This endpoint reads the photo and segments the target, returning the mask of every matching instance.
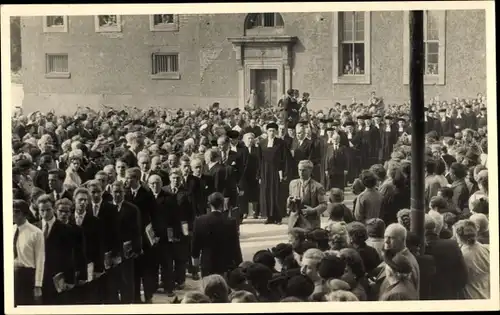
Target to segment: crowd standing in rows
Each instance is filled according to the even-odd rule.
[[[210,108],[188,111],[157,108],[124,110],[79,108],[73,117],[39,112],[26,115],[16,114],[12,123],[15,298],[16,305],[150,303],[157,290],[173,298],[185,285],[187,276],[201,281],[201,288],[173,301],[181,303],[270,302],[456,299],[488,299],[490,295],[486,98],[479,93],[476,98],[450,101],[431,100],[425,109],[426,146],[425,179],[425,253],[421,254],[418,237],[410,232],[411,132],[408,103],[397,105],[386,104],[373,93],[367,103],[335,104],[328,110],[313,111],[307,108],[309,96],[290,89],[276,108],[221,109],[216,102]],[[249,217],[265,219],[265,224],[281,224],[287,216],[289,242],[255,253],[252,261],[243,261],[239,240],[240,225]],[[344,189],[349,186],[355,196],[352,209],[344,205]],[[327,227],[321,228],[321,216],[328,216]]]

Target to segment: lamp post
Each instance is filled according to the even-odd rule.
[[[412,162],[411,173],[411,231],[415,233],[419,236],[420,242],[421,254],[425,249],[424,222],[425,215],[424,194],[425,189],[424,185],[425,181],[424,169],[425,157],[425,133],[424,110],[424,65],[425,61],[424,36],[424,11],[410,11],[409,15],[410,27],[410,80],[411,118],[412,129],[411,144],[411,158]]]

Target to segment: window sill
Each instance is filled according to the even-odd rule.
[[[370,80],[369,75],[365,74],[361,75],[356,75],[348,76],[350,75],[344,76],[339,76],[334,79],[336,79],[334,83],[337,84],[342,84],[347,85],[351,84],[358,85],[367,85],[371,84]]]
[[[180,80],[180,73],[176,72],[178,73],[166,73],[150,75],[150,78],[153,80]]]
[[[444,86],[445,84],[444,79],[437,75],[431,76],[433,75],[428,75],[424,76],[424,85],[427,86]],[[404,82],[405,85],[409,85],[409,81],[410,79],[409,77],[408,81]]]
[[[45,27],[43,30],[44,33],[67,33],[68,31],[66,27],[62,26],[63,27]]]
[[[69,73],[49,73],[45,74],[45,78],[50,79],[67,79],[71,78],[71,73],[67,72]]]
[[[177,23],[173,23],[162,26],[155,26],[150,29],[150,31],[155,32],[174,32],[179,31],[179,27],[178,27]]]
[[[108,28],[102,28],[96,29],[96,32],[99,33],[116,33],[121,32],[121,28],[119,27],[110,27]]]

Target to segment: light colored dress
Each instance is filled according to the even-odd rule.
[[[490,252],[488,247],[477,242],[472,245],[462,245],[461,249],[468,271],[468,281],[464,289],[464,295],[466,299],[490,299]]]

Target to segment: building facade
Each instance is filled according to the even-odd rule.
[[[27,110],[49,110],[53,108],[60,113],[73,111],[79,106],[99,109],[101,105],[146,108],[153,106],[189,108],[207,105],[217,101],[224,107],[244,107],[251,98],[259,105],[276,105],[279,98],[291,87],[311,94],[311,108],[325,108],[336,102],[349,102],[354,98],[365,103],[373,90],[390,104],[408,100],[409,64],[409,34],[408,11],[372,11],[366,12],[270,13],[177,15],[173,14],[21,17],[22,56],[24,99],[23,107]],[[425,88],[426,98],[438,96],[441,100],[456,97],[472,97],[486,92],[486,27],[484,10],[425,11],[425,29],[426,63]],[[251,90],[255,90],[255,97],[250,97]]]

